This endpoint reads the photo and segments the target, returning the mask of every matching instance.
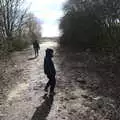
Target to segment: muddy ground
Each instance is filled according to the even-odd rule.
[[[109,79],[102,73],[105,73],[105,69],[100,68],[98,69],[97,63],[95,63],[92,57],[89,52],[79,52],[62,49],[59,46],[57,42],[53,41],[45,41],[47,42],[42,42],[39,55],[37,58],[34,58],[34,53],[32,47],[29,48],[22,51],[13,53],[9,60],[1,61],[1,70],[2,72],[0,80],[0,120],[120,120],[119,113],[119,106],[114,98],[118,96],[119,98],[119,93],[116,94],[115,90],[108,83],[104,84],[105,79]],[[55,91],[57,93],[53,96],[45,96],[44,87],[47,81],[47,79],[44,73],[43,66],[43,62],[45,54],[45,49],[49,47],[54,49],[55,53],[53,61],[54,61],[57,73],[56,77],[57,83]],[[113,79],[114,75],[111,76],[111,82]],[[115,89],[118,89],[120,85],[116,84],[118,88]]]

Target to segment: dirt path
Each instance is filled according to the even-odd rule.
[[[96,110],[99,107],[97,103],[95,104],[96,101],[99,97],[95,96],[94,93],[89,92],[86,88],[85,90],[86,83],[84,82],[90,82],[90,80],[97,82],[96,78],[97,79],[101,79],[97,74],[92,72],[88,72],[85,68],[86,65],[84,61],[82,62],[78,61],[76,62],[72,56],[66,54],[61,49],[61,51],[57,49],[57,43],[55,42],[45,42],[41,44],[41,47],[40,54],[38,58],[34,59],[32,54],[33,54],[32,48],[30,48],[21,52],[18,52],[14,53],[13,58],[14,63],[13,68],[7,69],[9,73],[13,76],[13,80],[10,81],[14,81],[16,82],[11,82],[10,86],[6,93],[4,93],[6,97],[4,98],[2,103],[0,105],[0,120],[101,120],[106,111],[102,113]],[[47,79],[44,74],[43,67],[43,62],[45,53],[44,52],[47,47],[52,47],[55,51],[55,59],[54,57],[55,64],[57,71],[57,77],[56,75],[57,82],[56,91],[56,95],[52,97],[46,97],[44,100],[44,91],[43,91],[46,81],[47,83]],[[95,98],[96,100],[92,100]],[[94,105],[91,104],[94,103]],[[76,56],[78,55],[77,53]]]

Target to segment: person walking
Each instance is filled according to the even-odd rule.
[[[33,43],[33,47],[35,52],[35,56],[36,58],[39,54],[39,51],[40,47],[38,41],[36,39]]]
[[[47,91],[48,93],[48,89],[50,86],[50,93],[51,95],[55,94],[54,90],[56,83],[56,79],[55,78],[56,72],[53,61],[52,62],[53,52],[54,52],[53,49],[47,48],[46,51],[46,55],[44,59],[44,72],[49,80],[48,81],[44,89],[46,93]]]

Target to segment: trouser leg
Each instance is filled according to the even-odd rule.
[[[38,52],[39,52],[37,47],[36,53],[37,51],[37,55],[38,57]]]
[[[51,77],[50,86],[50,91],[51,93],[54,92],[55,86],[56,85],[56,81],[55,76],[53,76]]]
[[[51,82],[50,79],[49,80],[46,85],[45,88],[45,90],[48,90],[48,86],[49,87]]]
[[[36,56],[36,48],[34,48],[35,54],[35,58]]]

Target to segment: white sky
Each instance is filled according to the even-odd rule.
[[[34,15],[42,21],[42,34],[43,38],[45,36],[49,37],[56,36],[60,35],[59,34],[59,22],[60,16],[61,18],[63,14],[62,9],[62,7],[64,3],[65,2],[68,0],[26,0],[31,3],[32,3],[31,6],[30,10],[33,14],[34,12]]]

